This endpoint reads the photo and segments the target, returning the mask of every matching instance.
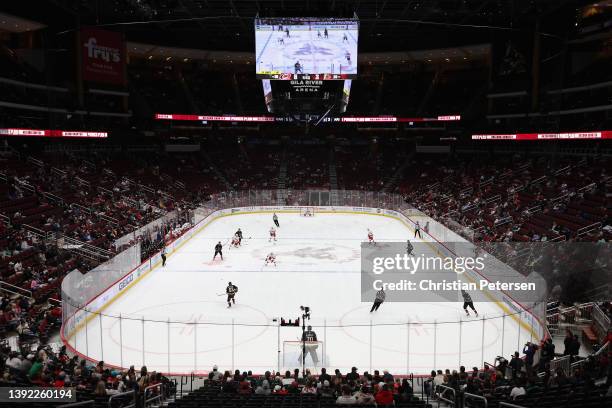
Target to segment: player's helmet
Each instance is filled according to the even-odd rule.
[[[232,285],[232,282],[228,282],[229,285]]]
[[[307,326],[307,330],[311,331],[312,330],[312,326],[308,325],[310,326]]]

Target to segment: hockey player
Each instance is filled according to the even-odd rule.
[[[377,311],[380,306],[384,301],[386,297],[386,294],[383,289],[380,289],[376,294],[375,300],[373,305],[370,311],[370,313]]]
[[[320,30],[318,30],[317,33],[317,38],[320,38],[318,39],[322,38],[322,36]]]
[[[426,231],[424,232],[428,234],[429,232],[429,221],[426,221],[425,226],[424,224],[423,230]]]
[[[232,237],[231,246],[235,248],[238,248],[240,245],[240,239],[237,234]]]
[[[348,43],[348,38],[346,32],[345,34],[344,32],[342,41],[343,43],[346,42]]]
[[[347,51],[345,54],[345,57],[347,61],[347,64],[350,65],[351,63],[351,56],[350,52]]]
[[[421,233],[421,228],[419,222],[417,221],[415,225],[414,236],[415,239],[417,235],[418,235],[420,239],[422,238]]]
[[[166,248],[165,243],[162,247],[161,252],[162,263],[162,267],[165,267],[166,261]]]
[[[306,342],[305,347],[305,351],[307,355],[310,355],[312,360],[315,365],[317,364],[319,360],[316,351],[318,347],[316,333],[312,330],[312,326],[307,326],[307,330],[303,333],[302,338],[302,342]],[[301,364],[303,357],[303,353],[300,352],[299,361]]]
[[[276,257],[274,253],[272,252],[268,254],[265,261],[265,265],[272,264],[275,266],[276,266]]]
[[[414,254],[412,252],[414,248],[412,244],[408,238],[406,248],[406,253],[410,256],[414,256]]]
[[[273,227],[272,226],[269,233],[270,235],[269,242],[271,242],[273,240],[275,242],[277,241],[276,236],[276,229]]]
[[[372,231],[368,229],[368,235],[367,233],[368,239],[368,243],[371,244],[375,244],[373,232]]]
[[[302,68],[302,67],[299,61],[295,61],[297,62],[294,65],[294,72],[297,76],[298,73],[303,73]]]
[[[217,255],[220,255],[221,260],[223,260],[222,247],[221,241],[219,241],[215,246],[215,251],[214,253],[213,260],[215,260]]]
[[[232,282],[229,282],[227,287],[226,289],[228,308],[232,307],[232,303],[235,304],[235,296],[238,291],[238,287],[237,286],[232,284]]]
[[[278,219],[278,215],[277,217],[276,213],[273,213],[273,221],[277,228],[279,228],[280,227]]]
[[[478,317],[478,313],[474,307],[473,302],[470,295],[464,290],[462,288],[461,292],[464,302],[463,307],[465,311],[467,316],[470,316],[470,314],[467,307],[471,308],[474,313],[475,313],[476,317]]]
[[[327,39],[328,39],[328,32],[327,28],[324,28],[324,38]]]
[[[243,234],[240,228],[239,227],[235,234],[239,239],[239,243],[240,245],[243,237]]]
[[[290,37],[289,29],[287,28],[285,28],[285,33],[287,38],[291,38]]]

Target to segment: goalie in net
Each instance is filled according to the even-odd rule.
[[[314,208],[315,207],[304,207],[300,209],[300,215],[303,216],[314,216],[315,213]]]
[[[312,330],[312,326],[309,325],[302,335],[302,340],[301,349],[298,361],[301,365],[304,358],[305,360],[307,356],[310,356],[312,363],[317,367],[319,360],[317,350],[319,346],[317,339],[316,333]],[[302,354],[305,353],[305,356]]]

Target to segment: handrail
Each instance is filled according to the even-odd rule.
[[[542,176],[532,180],[529,184],[531,185],[538,184],[546,180],[547,178],[547,176]]]
[[[485,201],[486,204],[489,204],[493,202],[501,200],[501,195],[499,194],[496,195],[491,197],[486,198]]]
[[[495,220],[494,225],[496,227],[512,222],[513,220],[512,216],[508,216],[497,220]]]
[[[42,161],[31,156],[28,156],[27,158],[27,162],[31,163],[39,167],[44,167],[44,163]]]
[[[85,211],[90,214],[92,213],[92,210],[89,208],[77,203],[72,203],[68,206],[73,207],[77,207]]]
[[[159,401],[160,405],[165,399],[164,388],[165,388],[163,384],[161,383],[157,383],[159,384],[152,385],[145,388],[143,392],[143,407],[145,408],[149,405],[148,404],[154,401]],[[154,389],[159,389],[158,393],[155,395],[149,398],[147,398],[147,392]]]
[[[91,186],[90,182],[81,178],[77,176],[74,179],[78,184],[84,186],[88,188]]]
[[[95,406],[95,401],[93,400],[86,400],[88,401],[84,401],[66,404],[56,406],[56,408],[73,408],[80,407]]]
[[[11,225],[9,217],[3,214],[0,214],[0,222],[4,223],[5,225],[9,226]]]
[[[22,227],[30,233],[36,235],[43,240],[49,238],[52,233],[49,231],[45,231],[27,224],[23,224]]]
[[[525,406],[523,406],[509,403],[505,402],[500,402],[499,405],[500,408],[502,407],[513,408],[528,408]]]
[[[597,184],[593,182],[594,183],[591,183],[578,189],[577,192],[581,192],[593,189],[597,186]]]
[[[17,294],[22,296],[26,296],[30,298],[32,298],[32,293],[30,290],[24,289],[15,285],[13,285],[3,281],[0,281],[0,290],[4,290],[11,293]],[[12,289],[13,290],[10,290],[3,287],[8,287]]]
[[[488,408],[488,400],[483,396],[482,396],[475,394],[464,392],[463,395],[464,405],[465,407],[465,403],[466,397],[474,399],[476,399],[484,401],[484,408]]]
[[[65,243],[68,243],[74,245],[78,245],[79,247],[87,249],[93,252],[99,252],[104,255],[109,256],[113,256],[112,252],[107,250],[87,243],[65,235],[62,235],[61,238],[63,238]]]
[[[456,393],[455,389],[452,388],[447,386],[442,385],[438,385],[437,387],[436,385],[436,395],[438,399],[438,408],[440,405],[440,400],[444,401],[451,405],[451,406],[455,406],[456,402]],[[452,400],[446,398],[442,396],[444,394],[442,393],[437,394],[437,390],[440,388],[451,391],[453,398]]]
[[[44,192],[43,195],[46,198],[55,202],[62,203],[63,203],[64,200],[60,197],[56,195],[49,192]]]
[[[126,405],[122,405],[122,408],[135,408],[137,399],[136,391],[129,391],[125,392],[111,395],[108,401],[108,407],[111,408],[113,407],[112,403],[113,399],[131,395],[133,399],[133,403],[131,404]]]
[[[596,222],[579,229],[576,236],[579,237],[582,235],[584,235],[592,231],[601,227],[601,222]]]
[[[116,219],[112,217],[106,215],[100,214],[99,217],[104,220],[116,225],[120,224],[118,223],[120,222]]]
[[[66,171],[60,169],[56,167],[52,167],[51,170],[52,173],[56,173],[60,175],[61,176],[65,176],[67,174]]]
[[[98,186],[98,190],[99,190],[103,192],[111,195],[112,196],[114,194],[113,191],[108,189],[101,186]]]

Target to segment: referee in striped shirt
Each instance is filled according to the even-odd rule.
[[[382,288],[381,290],[380,290],[376,293],[376,297],[373,305],[370,311],[370,313],[377,311],[380,306],[384,301],[386,296],[386,294]]]

